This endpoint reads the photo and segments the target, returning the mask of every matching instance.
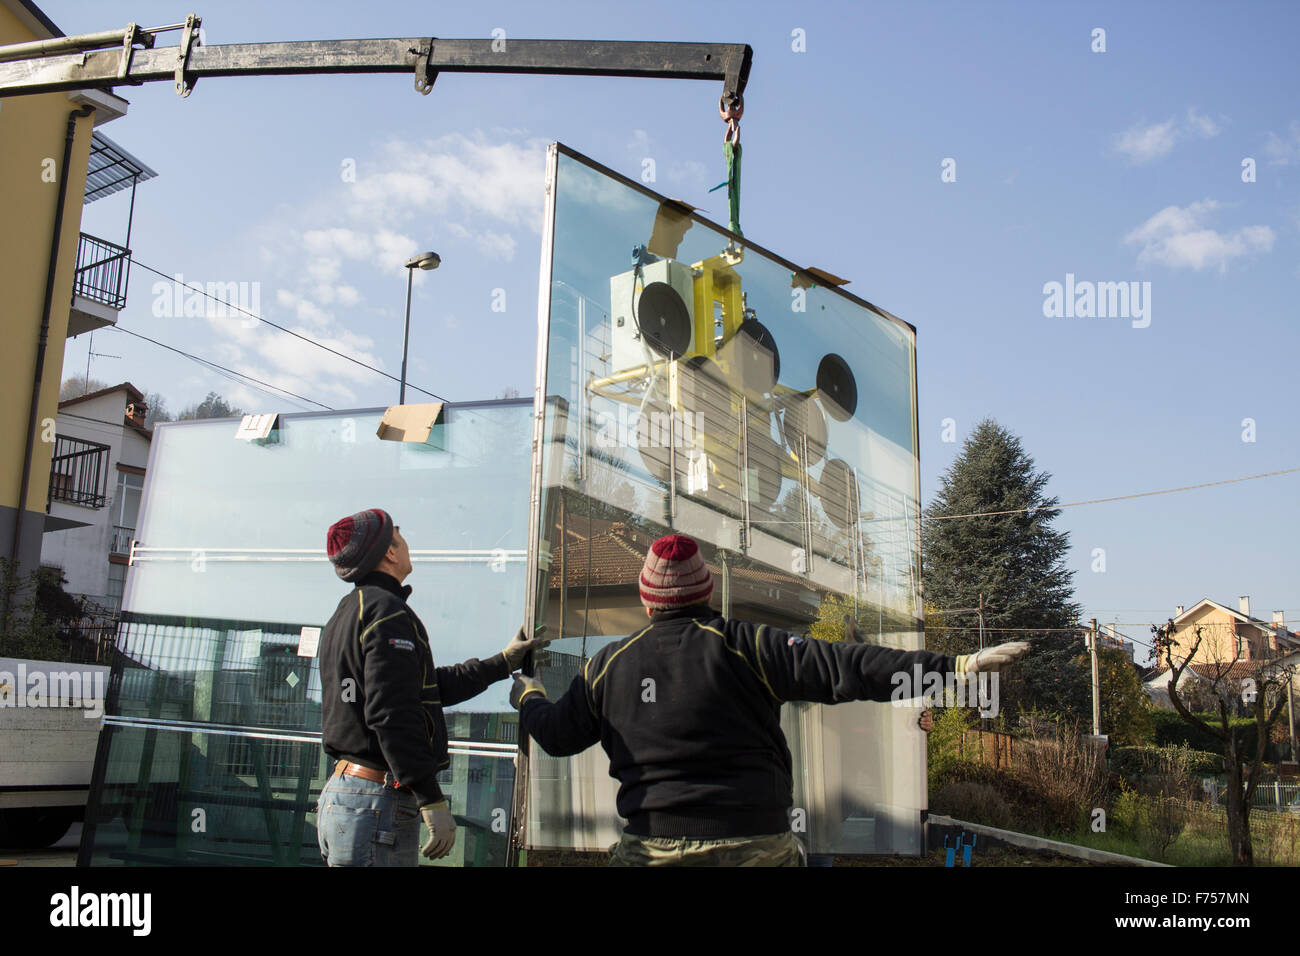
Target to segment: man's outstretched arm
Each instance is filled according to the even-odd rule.
[[[927,681],[952,673],[972,673],[995,670],[1025,654],[1030,646],[1022,641],[987,648],[976,654],[955,657],[924,650],[911,651],[868,644],[834,643],[799,637],[766,625],[756,629],[749,639],[752,649],[743,646],[747,641],[741,636],[742,650],[753,656],[755,666],[773,694],[779,700],[801,700],[832,704],[855,700],[887,701],[921,696]]]

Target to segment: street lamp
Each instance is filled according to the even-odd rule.
[[[409,340],[410,312],[413,277],[414,269],[430,270],[435,269],[439,266],[441,261],[439,255],[434,252],[426,252],[410,258],[405,264],[408,271],[408,281],[403,352],[400,380],[399,404],[404,404],[406,381],[406,374]]]

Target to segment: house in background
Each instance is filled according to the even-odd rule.
[[[45,513],[53,444],[42,440],[42,423],[56,416],[67,338],[112,324],[125,304],[130,224],[129,212],[124,245],[81,233],[83,205],[151,178],[155,173],[101,134],[99,127],[126,114],[129,102],[107,90],[87,90],[69,93],[55,92],[6,98],[0,111],[0,184],[4,197],[5,230],[0,230],[0,256],[5,302],[0,321],[5,348],[0,358],[0,528],[0,559],[14,559],[22,574],[35,569],[42,551],[44,533],[68,529]],[[65,35],[32,0],[0,0],[0,45],[46,40]]]
[[[43,565],[60,567],[65,577],[67,589],[113,611],[120,609],[132,539],[135,533],[152,434],[145,424],[147,408],[140,390],[128,382],[60,402],[49,484],[49,514],[65,529],[45,536],[41,556]]]
[[[1123,635],[1119,632],[1116,624],[1103,625],[1099,633],[1099,648],[1117,650],[1124,654],[1130,664],[1134,663],[1135,657],[1134,643],[1125,639]]]
[[[1237,610],[1207,598],[1188,608],[1177,606],[1172,620],[1171,653],[1175,662],[1184,662],[1195,647],[1191,662],[1178,681],[1179,696],[1186,699],[1196,681],[1209,684],[1217,681],[1239,692],[1248,687],[1247,679],[1259,682],[1285,668],[1291,672],[1289,701],[1292,741],[1296,736],[1295,700],[1300,697],[1300,635],[1287,628],[1283,611],[1273,611],[1271,623],[1251,616],[1250,596],[1240,596]],[[1144,682],[1144,689],[1154,705],[1163,709],[1172,709],[1169,694],[1171,670],[1162,653],[1155,668]],[[1248,709],[1239,693],[1235,709],[1239,715]],[[1285,709],[1280,720],[1288,721],[1288,713]],[[1198,628],[1201,642],[1196,645]]]
[[[1291,650],[1300,648],[1300,636],[1286,628],[1284,612],[1274,611],[1271,623],[1251,616],[1250,596],[1240,596],[1237,611],[1207,598],[1188,608],[1178,606],[1172,619],[1172,654],[1176,661],[1185,660],[1195,644],[1197,628],[1202,635],[1194,659],[1196,663],[1228,663],[1234,661],[1257,661],[1275,658]]]

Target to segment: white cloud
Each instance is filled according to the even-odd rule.
[[[542,207],[541,188],[545,165],[545,150],[543,141],[511,142],[488,142],[481,133],[472,138],[458,133],[419,143],[390,143],[374,169],[362,165],[357,180],[344,194],[349,218],[374,228],[382,224],[404,224],[418,217],[423,222],[452,221],[466,223],[485,217],[503,225],[527,228],[540,234]]]
[[[1191,268],[1198,271],[1208,266],[1218,266],[1222,272],[1231,260],[1271,250],[1275,237],[1274,231],[1270,227],[1261,225],[1244,226],[1232,232],[1221,233],[1209,227],[1209,221],[1222,204],[1207,198],[1184,207],[1170,206],[1159,211],[1123,238],[1126,244],[1139,246],[1138,262],[1142,265],[1155,263],[1174,268]]]
[[[1118,136],[1115,143],[1115,150],[1126,156],[1131,163],[1140,164],[1151,162],[1162,157],[1171,151],[1177,140],[1175,125],[1176,121],[1172,118],[1166,122],[1149,126],[1135,126]]]
[[[1300,163],[1300,122],[1293,121],[1290,125],[1288,131],[1282,135],[1270,131],[1267,135],[1264,145],[1264,152],[1270,165],[1281,166],[1289,165],[1293,163]]]
[[[396,272],[405,284],[405,260],[429,247],[447,254],[445,245],[465,244],[487,259],[512,261],[521,229],[540,235],[546,141],[524,140],[514,131],[506,141],[490,140],[483,134],[453,134],[417,142],[390,142],[371,159],[360,158],[356,183],[339,183],[327,193],[267,217],[250,248],[268,275],[280,279],[275,294],[263,296],[263,316],[372,367],[386,369],[372,338],[353,330],[380,328],[389,317],[382,307],[370,305],[359,290],[388,282]],[[381,381],[373,372],[265,324],[213,318],[208,325],[219,335],[215,360],[281,388],[342,408],[355,403],[360,390]],[[267,405],[268,395],[241,386],[227,393],[254,408]],[[418,269],[412,277],[417,286],[430,278]],[[446,317],[449,328],[459,325],[453,316]]]
[[[1178,142],[1191,138],[1212,138],[1221,132],[1221,126],[1208,116],[1196,112],[1195,108],[1189,107],[1183,121],[1174,116],[1163,122],[1149,125],[1137,124],[1115,137],[1114,149],[1132,164],[1139,165],[1150,163],[1162,158],[1171,152]]]

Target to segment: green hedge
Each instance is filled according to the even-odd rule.
[[[1160,756],[1171,748],[1144,746],[1134,747],[1114,747],[1109,750],[1108,757],[1110,769],[1125,779],[1135,779],[1150,771]],[[1221,755],[1213,752],[1189,749],[1187,753],[1188,757],[1187,772],[1199,774],[1216,774],[1224,772],[1223,759]]]
[[[1174,746],[1186,744],[1194,750],[1222,754],[1223,744],[1219,738],[1187,722],[1175,711],[1153,710],[1151,715],[1155,746]],[[1256,740],[1256,726],[1253,717],[1230,717],[1230,726],[1237,729],[1238,740],[1244,744],[1244,753],[1253,754]],[[1196,714],[1211,726],[1216,728],[1220,725],[1218,715]]]

